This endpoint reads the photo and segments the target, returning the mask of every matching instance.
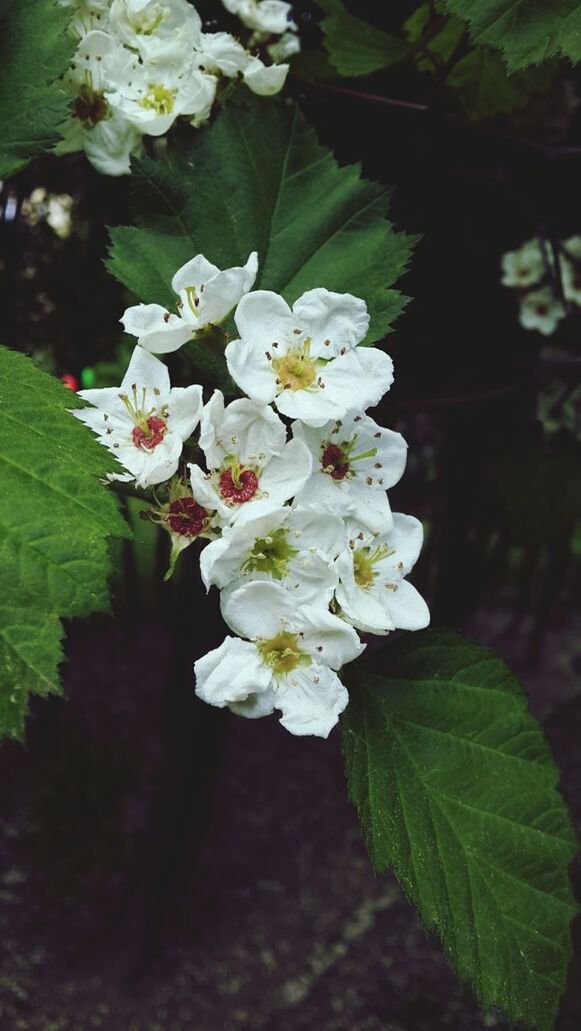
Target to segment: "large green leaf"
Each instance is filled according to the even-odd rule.
[[[466,112],[471,118],[478,119],[514,110],[526,104],[533,95],[543,93],[547,88],[555,71],[554,62],[548,62],[540,67],[532,67],[509,75],[505,63],[497,54],[483,47],[476,47],[455,64],[448,77],[447,82],[456,92]]]
[[[533,64],[538,64],[551,57],[566,56],[575,62],[581,60],[581,0],[443,0],[449,12],[466,21],[472,38],[475,43],[501,50],[510,71],[521,69]]]
[[[410,45],[400,38],[387,33],[351,14],[344,6],[341,0],[324,0],[320,4],[328,13],[321,23],[324,35],[325,47],[328,53],[330,62],[343,76],[352,77],[367,75],[406,59],[411,51]]]
[[[258,250],[260,264],[259,287],[280,292],[291,303],[306,290],[319,286],[352,293],[366,299],[372,318],[367,344],[386,335],[408,299],[391,286],[406,269],[415,238],[396,232],[386,218],[390,191],[361,177],[359,166],[340,167],[330,152],[318,144],[314,133],[297,106],[253,97],[228,104],[211,128],[159,159],[136,162],[136,226],[112,228],[109,270],[141,300],[174,306],[169,282],[177,268],[199,251],[221,268],[245,262],[251,250]]]
[[[71,11],[57,5],[56,0],[0,0],[0,108],[2,115],[0,122],[0,179],[9,176],[28,163],[34,156],[51,148],[58,140],[57,128],[67,115],[68,97],[57,82],[66,70],[75,49],[75,41],[65,33]]]
[[[3,574],[0,600],[0,735],[21,736],[30,692],[43,695],[59,690],[58,666],[62,658],[60,640],[62,636],[61,617],[84,616],[108,607],[107,578],[110,566],[107,537],[129,535],[113,494],[98,481],[118,465],[85,427],[66,411],[81,404],[72,392],[34,366],[27,357],[0,347],[0,463],[2,487],[0,494],[0,568]]]
[[[374,866],[378,872],[391,866],[428,927],[436,929],[461,977],[471,982],[483,1008],[499,1003],[511,1019],[545,1031],[551,1028],[564,985],[570,952],[570,923],[574,910],[567,869],[575,851],[574,837],[562,798],[556,789],[558,775],[539,727],[526,710],[525,698],[515,678],[498,656],[450,631],[430,631],[408,637],[355,669],[351,700],[343,721],[344,747],[350,796],[357,807]]]

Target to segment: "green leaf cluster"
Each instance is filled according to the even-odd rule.
[[[315,285],[365,298],[372,318],[367,344],[386,335],[408,300],[392,285],[406,270],[415,238],[394,230],[387,218],[390,191],[361,177],[359,166],[340,167],[329,150],[319,145],[314,132],[296,105],[247,98],[229,103],[209,130],[158,160],[143,160],[136,163],[135,226],[112,228],[108,269],[142,301],[174,306],[170,283],[175,270],[199,251],[220,267],[243,264],[252,249],[259,253],[258,287],[279,292],[290,302]]]
[[[538,724],[527,712],[524,696],[513,674],[496,655],[450,631],[430,631],[410,636],[356,668],[343,724],[343,742],[350,796],[358,810],[374,867],[379,872],[391,866],[428,928],[435,928],[462,979],[470,981],[483,1008],[499,1004],[513,1021],[521,1021],[543,1031],[551,1029],[565,982],[570,951],[570,922],[575,910],[568,877],[568,866],[575,853],[575,840],[563,801],[557,790],[558,775]]]
[[[113,494],[98,481],[117,466],[107,450],[97,443],[92,434],[66,410],[82,404],[75,394],[36,367],[26,356],[0,347],[0,461],[2,488],[0,495],[0,567],[2,571],[2,592],[0,598],[0,736],[21,737],[30,694],[44,695],[60,691],[58,669],[63,657],[60,643],[62,634],[61,620],[108,609],[107,579],[109,571],[108,538],[129,535]]]
[[[74,39],[66,34],[71,12],[57,4],[55,0],[0,0],[0,108],[2,115],[0,122],[0,178],[5,178],[21,169],[35,156],[52,148],[59,138],[58,127],[66,117],[68,109],[68,98],[57,80],[65,73],[76,46]]]
[[[410,54],[411,48],[405,40],[381,30],[350,13],[339,0],[321,0],[320,5],[328,14],[322,23],[325,45],[331,65],[343,76],[352,77],[367,75],[391,66],[407,58]]]

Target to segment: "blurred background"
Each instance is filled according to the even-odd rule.
[[[390,877],[374,878],[345,792],[338,731],[327,741],[293,738],[273,720],[245,721],[195,702],[192,661],[224,636],[213,591],[208,601],[195,574],[194,546],[184,553],[176,580],[163,585],[168,542],[139,517],[140,503],[124,502],[136,536],[116,554],[115,617],[100,616],[68,626],[65,698],[33,703],[26,746],[5,742],[0,751],[0,1027],[7,1029],[157,1031],[325,1028],[329,1031],[473,1031],[508,1027],[498,1014],[482,1016]],[[501,256],[537,236],[552,248],[581,231],[581,82],[571,69],[560,67],[546,91],[513,114],[471,123],[450,91],[433,76],[405,64],[365,79],[308,81],[298,64],[289,89],[340,163],[360,161],[366,176],[394,186],[392,218],[398,228],[423,235],[401,288],[413,299],[384,345],[395,360],[397,381],[373,416],[409,440],[409,462],[403,481],[391,492],[392,508],[422,517],[427,544],[411,579],[431,602],[433,626],[451,625],[496,648],[522,679],[562,771],[562,789],[576,820],[580,816],[581,656],[581,309],[571,311],[550,337],[519,326],[516,292],[500,285]],[[103,267],[109,225],[126,222],[131,180],[99,177],[82,156],[39,160],[2,187],[0,337],[76,387],[118,384],[129,352],[118,322],[129,298]],[[418,4],[399,2],[383,13],[369,0],[358,0],[357,15],[393,32]],[[580,972],[577,967],[559,1017],[559,1031],[581,1027]],[[319,49],[318,6],[305,2],[294,5],[305,48]]]

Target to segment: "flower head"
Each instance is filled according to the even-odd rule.
[[[230,373],[237,384],[248,396],[265,404],[273,402],[281,413],[318,427],[332,419],[343,418],[349,409],[363,409],[378,402],[393,381],[393,362],[383,351],[369,347],[357,347],[367,333],[369,319],[365,302],[348,294],[339,294],[323,289],[314,289],[301,296],[291,309],[279,295],[269,291],[256,291],[243,297],[235,313],[235,321],[241,338],[228,343],[226,357]]]
[[[292,18],[292,5],[282,0],[222,0],[224,6],[228,12],[239,17],[246,27],[267,35],[281,35],[291,28],[297,28]]]
[[[93,406],[72,412],[97,434],[100,443],[109,448],[139,486],[144,488],[166,481],[176,472],[184,441],[190,436],[198,423],[202,406],[202,388],[198,385],[171,389],[168,370],[160,360],[137,346],[120,387],[78,391],[80,395]]]
[[[397,513],[393,517],[393,526],[387,534],[371,535],[353,523],[347,524],[350,535],[349,546],[339,557],[336,564],[339,582],[336,592],[336,600],[345,619],[362,631],[383,635],[394,629],[419,630],[429,624],[429,611],[421,595],[405,578],[414,566],[422,547],[423,532],[421,523],[414,517]]]
[[[508,252],[503,255],[501,262],[502,276],[501,280],[502,284],[509,287],[526,288],[540,281],[545,274],[547,267],[547,257],[539,239],[530,239],[517,250]]]
[[[526,329],[534,329],[546,336],[552,334],[561,320],[565,317],[566,313],[562,303],[554,294],[550,285],[525,294],[521,301],[519,319],[522,326]]]
[[[281,724],[293,734],[327,737],[348,702],[348,694],[335,671],[358,656],[364,649],[353,628],[324,609],[308,606],[297,607],[295,599],[277,584],[249,583],[232,594],[224,607],[224,619],[243,640],[227,637],[221,646],[195,663],[196,693],[205,701],[221,707],[228,706],[241,715],[252,717],[267,715],[276,708],[282,712]]]
[[[207,331],[212,326],[222,322],[254,284],[258,268],[257,252],[252,252],[244,266],[220,270],[200,254],[189,261],[177,271],[172,280],[172,289],[179,298],[177,304],[179,315],[173,314],[158,304],[141,304],[128,308],[120,320],[126,332],[137,337],[139,344],[147,350],[156,353],[168,353],[176,350],[189,340]]]

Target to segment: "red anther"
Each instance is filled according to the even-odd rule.
[[[258,479],[255,473],[249,469],[243,469],[239,474],[237,478],[240,486],[235,486],[231,469],[226,469],[220,476],[219,484],[222,497],[236,503],[243,503],[252,499],[255,495],[258,489]]]
[[[70,374],[66,374],[61,377],[62,381],[66,387],[75,392],[78,390],[79,386],[78,381],[75,376]]]
[[[169,513],[167,519],[168,524],[172,532],[188,537],[192,537],[202,532],[206,527],[209,520],[209,513],[195,501],[194,497],[185,497],[174,501],[169,506]]]
[[[323,452],[322,459],[322,464],[323,470],[336,480],[342,480],[349,474],[349,464],[345,460],[346,456],[342,448],[334,444],[327,444]]]
[[[135,446],[149,451],[153,450],[164,438],[167,428],[165,420],[155,416],[150,416],[147,420],[147,431],[136,425],[132,432],[132,438]]]

